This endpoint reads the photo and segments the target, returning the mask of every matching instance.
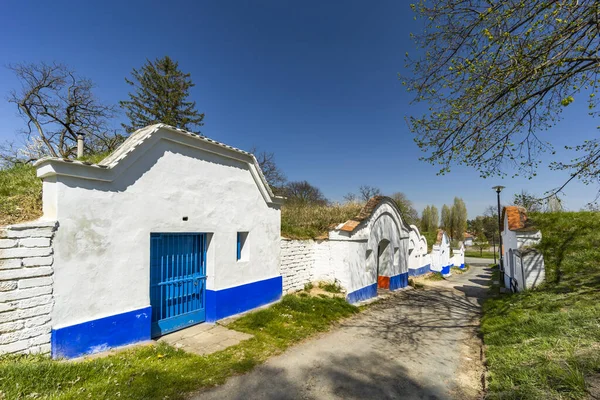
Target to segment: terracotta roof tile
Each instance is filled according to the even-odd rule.
[[[516,206],[506,206],[503,210],[502,220],[508,219],[508,229],[513,231],[522,229],[526,227],[530,227],[532,225],[528,221],[527,212],[524,207]],[[504,223],[502,227],[504,230]]]
[[[441,229],[438,229],[437,234],[436,240],[436,244],[441,244],[444,233],[445,232]]]
[[[339,229],[347,232],[352,232],[359,226],[361,222],[369,218],[374,211],[381,202],[387,199],[393,201],[389,198],[385,196],[374,196],[368,200],[361,210],[358,215],[351,219],[345,222],[345,224]]]

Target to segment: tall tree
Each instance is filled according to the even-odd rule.
[[[119,102],[129,119],[129,124],[121,124],[126,131],[130,133],[145,126],[157,123],[163,123],[186,130],[195,130],[203,125],[204,114],[197,111],[195,102],[188,100],[190,89],[195,86],[191,79],[191,74],[182,72],[179,68],[179,63],[167,56],[153,61],[148,60],[141,68],[132,70],[132,79],[125,78],[125,81],[134,89],[129,94],[129,100]]]
[[[426,206],[422,213],[421,224],[421,232],[434,232],[438,229],[439,225],[439,216],[437,208],[433,205],[429,206]]]
[[[491,206],[486,207],[482,220],[483,220],[483,225],[484,233],[487,239],[493,242],[498,243],[499,239],[499,234],[498,217],[497,206],[493,206],[489,205]]]
[[[404,220],[409,224],[413,224],[418,223],[419,219],[418,211],[414,208],[413,204],[407,197],[404,193],[400,192],[396,192],[390,196],[394,201],[398,207]]]
[[[464,237],[464,233],[466,229],[467,221],[467,211],[465,203],[461,198],[455,197],[451,211],[451,236],[453,240],[463,241]]]
[[[484,234],[483,233],[477,237],[475,243],[474,242],[475,247],[479,249],[480,251],[480,256],[482,256],[483,249],[484,250],[488,250],[490,246],[489,242]]]
[[[430,227],[431,225],[430,231],[432,232],[436,232],[439,227],[440,223],[440,217],[439,212],[436,206],[435,205],[431,205],[431,212]]]
[[[600,2],[589,0],[548,1],[544,0],[515,1],[511,0],[420,0],[411,6],[424,22],[424,31],[413,36],[420,51],[415,59],[407,58],[407,65],[414,73],[403,82],[415,95],[415,101],[427,103],[428,113],[410,118],[409,122],[419,146],[428,153],[423,159],[440,167],[442,173],[449,172],[451,165],[462,164],[476,168],[482,176],[507,174],[503,167],[510,163],[517,174],[533,177],[540,162],[540,153],[546,151],[556,154],[545,136],[548,129],[559,121],[563,110],[575,101],[586,102],[593,115],[597,113],[600,64]],[[550,168],[569,171],[569,179],[552,191],[557,192],[573,179],[578,178],[585,183],[597,182],[600,172],[600,139],[596,133],[589,132],[589,140],[571,148],[575,153],[564,162],[558,161],[550,163]]]
[[[452,215],[451,208],[448,206],[444,204],[442,208],[441,215],[441,222],[440,227],[446,231],[450,236],[450,230],[452,226]]]
[[[7,101],[16,105],[19,113],[26,123],[26,128],[21,132],[25,138],[25,146],[16,151],[14,146],[5,146],[1,156],[6,163],[35,161],[35,159],[45,155],[64,158],[74,158],[77,154],[77,137],[80,133],[85,135],[85,153],[112,151],[123,139],[109,128],[109,121],[114,115],[114,107],[100,103],[93,93],[94,83],[89,79],[80,77],[70,68],[62,64],[36,63],[38,64],[17,64],[9,66],[21,84],[21,91],[12,90]]]
[[[285,194],[287,198],[287,202],[291,204],[304,205],[326,205],[328,201],[319,188],[312,185],[306,181],[294,181],[292,182],[288,182],[285,188]]]

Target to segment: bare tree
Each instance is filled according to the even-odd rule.
[[[13,90],[9,95],[8,101],[16,105],[19,113],[26,122],[26,129],[22,132],[25,136],[26,148],[37,147],[33,155],[46,154],[54,157],[71,158],[76,157],[77,139],[78,134],[84,134],[86,138],[85,149],[86,153],[110,151],[120,144],[123,138],[108,129],[108,120],[115,115],[115,107],[100,103],[92,93],[94,85],[91,80],[79,77],[66,65],[40,63],[38,64],[17,64],[7,67],[17,75],[22,87],[20,91]],[[25,158],[24,162],[33,161]],[[19,153],[13,155],[19,158]]]
[[[542,201],[538,198],[527,191],[523,189],[520,194],[515,194],[513,204],[519,206],[524,207],[527,211],[532,212],[538,212],[542,210]]]
[[[275,154],[271,152],[260,151],[254,146],[250,151],[255,157],[267,181],[272,188],[277,191],[281,190],[287,181],[286,177],[282,170],[278,167],[275,161]]]
[[[343,196],[345,202],[350,203],[356,203],[357,201],[357,195],[354,193],[350,192]]]
[[[382,194],[381,190],[378,188],[367,185],[361,185],[359,189],[360,196],[364,202],[368,201],[371,198]]]
[[[323,194],[320,189],[312,185],[306,181],[297,181],[293,182],[289,182],[286,186],[285,191],[289,203],[307,205],[326,205],[328,201]]]

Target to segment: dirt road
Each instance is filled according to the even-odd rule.
[[[480,397],[481,376],[483,369],[480,359],[480,343],[476,336],[481,302],[486,293],[491,272],[487,267],[476,265],[463,275],[456,274],[444,281],[428,281],[424,289],[403,290],[395,293],[389,298],[371,306],[368,310],[344,322],[332,331],[298,345],[245,375],[234,377],[221,386],[195,394],[193,399],[439,399],[476,399]]]

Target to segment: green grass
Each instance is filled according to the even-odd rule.
[[[104,158],[108,157],[111,153],[112,152],[100,152],[102,153],[87,154],[82,157],[78,158],[79,161],[92,163],[93,164],[97,164],[101,162]]]
[[[280,353],[288,347],[316,333],[328,330],[332,323],[356,313],[360,310],[340,298],[309,297],[306,293],[304,297],[288,295],[280,302],[268,308],[245,315],[231,324],[230,328],[252,334],[253,338],[223,351],[206,356],[189,354],[164,344],[138,347],[103,358],[78,362],[53,361],[43,356],[0,356],[0,398],[14,399],[25,398],[48,399],[159,399],[183,399],[187,393],[205,387],[220,384],[232,375],[247,372],[271,356]]]
[[[411,278],[409,278],[408,282],[409,286],[410,286],[416,289],[422,289],[424,288],[424,284],[415,280]]]
[[[341,293],[342,289],[340,285],[336,282],[320,282],[319,284],[319,288],[320,288],[327,292],[332,293]]]
[[[0,169],[0,226],[10,224],[33,220],[42,216],[42,181],[36,175],[36,169],[31,165],[18,164],[9,168]],[[97,163],[107,156],[109,153],[97,153],[99,154],[87,155],[79,160],[83,161]]]
[[[563,399],[582,399],[587,397],[585,378],[600,371],[600,213],[579,212],[571,213],[534,214],[530,216],[542,231],[543,239],[538,248],[544,253],[547,282],[537,289],[510,295],[498,295],[485,301],[482,327],[490,379],[488,397],[492,399],[520,399],[524,398]]]
[[[459,268],[461,267],[457,267],[455,266],[451,267],[451,271],[458,274],[462,274],[467,272],[470,268],[470,266],[469,265],[465,265],[464,269]]]
[[[287,204],[282,207],[281,214],[281,232],[282,236],[292,239],[312,239],[324,236],[332,228],[356,216],[360,211],[363,205],[356,203],[349,203],[347,204],[337,204],[329,206],[293,205]]]
[[[445,279],[441,273],[439,272],[434,272],[426,276],[425,279],[435,281],[440,281]]]
[[[476,250],[472,251],[465,251],[465,257],[484,258],[490,259],[494,259],[494,252],[485,251],[481,252],[479,250]]]
[[[42,182],[36,175],[36,171],[33,166],[20,164],[13,167],[5,169],[0,169],[0,226],[10,224],[37,219],[42,215]]]

